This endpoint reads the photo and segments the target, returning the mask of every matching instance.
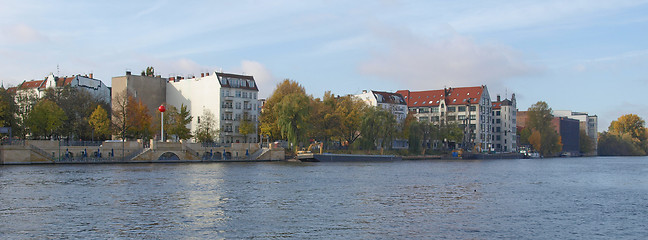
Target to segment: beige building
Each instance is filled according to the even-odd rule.
[[[466,129],[466,142],[469,146],[465,147],[478,151],[483,151],[492,150],[492,115],[491,117],[492,107],[490,97],[486,85],[474,87],[463,87],[424,91],[417,91],[401,90],[396,92],[404,97],[409,109],[419,121],[426,121],[435,124],[457,123],[461,128]]]
[[[155,114],[159,114],[157,110],[159,106],[166,102],[166,86],[167,79],[156,76],[132,75],[130,71],[127,71],[125,76],[113,77],[112,80],[112,102],[115,102],[116,97],[126,93],[127,92],[137,99],[142,101],[143,104],[149,109],[149,113],[151,116],[155,116]]]
[[[223,143],[243,143],[258,142],[258,136],[257,130],[259,112],[258,89],[254,77],[250,76],[216,72],[208,73],[203,73],[199,76],[186,78],[180,77],[161,78],[160,76],[144,76],[132,75],[128,71],[125,76],[113,77],[113,99],[119,94],[127,91],[146,105],[152,115],[159,114],[158,107],[163,104],[171,105],[179,109],[182,105],[186,106],[192,117],[192,122],[187,126],[194,134],[204,113],[210,113],[220,131],[216,141]],[[240,134],[240,124],[245,121],[249,121],[254,127],[255,131],[247,135]]]
[[[514,93],[510,99],[501,100],[499,95],[497,95],[497,101],[492,103],[492,130],[491,128],[493,147],[496,152],[517,152],[517,139],[516,135],[517,117],[516,99]]]

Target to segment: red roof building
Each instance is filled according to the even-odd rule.
[[[486,85],[481,86],[471,87],[448,88],[436,90],[420,91],[401,90],[396,92],[402,95],[407,103],[409,111],[420,121],[427,121],[436,124],[458,124],[461,128],[465,129],[465,138],[464,143],[469,146],[463,146],[478,151],[492,150],[492,115],[491,117],[492,107],[490,97]]]

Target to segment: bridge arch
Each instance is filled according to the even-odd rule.
[[[176,154],[172,152],[166,152],[162,154],[161,154],[158,160],[180,160],[180,157]]]

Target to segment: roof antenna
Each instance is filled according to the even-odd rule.
[[[57,76],[61,75],[60,74],[59,64],[57,64]]]

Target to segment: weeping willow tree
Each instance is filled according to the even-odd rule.
[[[308,122],[311,108],[310,99],[306,94],[297,92],[298,93],[292,93],[284,96],[280,102],[275,106],[277,119],[277,124],[283,138],[287,139],[292,145],[294,149],[292,150],[296,150],[300,142],[304,141],[310,125]]]

